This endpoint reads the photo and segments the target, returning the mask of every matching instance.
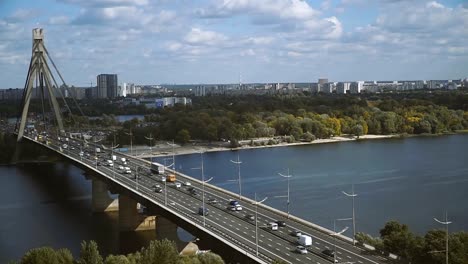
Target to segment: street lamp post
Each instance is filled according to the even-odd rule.
[[[238,165],[238,176],[239,192],[239,200],[243,199],[242,198],[241,193],[241,179],[240,168],[240,164],[242,163],[239,158],[239,152],[237,156],[237,161],[229,160],[233,163]]]
[[[95,157],[95,168],[97,169],[98,158],[97,157],[97,143],[101,141],[102,139],[98,141],[95,136],[94,138],[93,136],[94,143],[95,155],[94,159]]]
[[[448,229],[448,225],[452,223],[451,221],[448,221],[448,216],[446,211],[445,216],[445,221],[441,221],[435,218],[433,219],[437,222],[446,226],[446,247],[445,251],[446,255],[446,264],[448,264],[448,258],[449,246],[448,242],[449,238]]]
[[[292,176],[291,174],[290,176],[289,167],[287,170],[287,175],[284,175],[280,173],[277,173],[281,176],[285,178],[287,178],[287,211],[287,217],[289,220],[290,214],[290,209],[289,211],[290,201],[290,179]],[[275,197],[279,198],[283,198],[286,196],[275,196]]]
[[[212,177],[205,181],[204,178],[204,165],[203,152],[199,152],[201,156],[201,167],[197,168],[191,168],[194,169],[199,169],[201,170],[202,184],[202,204],[203,222],[203,226],[207,225],[206,224],[206,220],[205,216],[206,214],[205,201],[205,183],[211,182],[210,181],[214,178]]]
[[[349,194],[343,191],[341,192],[344,194],[348,197],[351,197],[352,199],[352,212],[353,230],[353,245],[355,245],[355,239],[356,235],[355,228],[355,205],[354,198],[358,195],[354,193],[354,183],[352,186],[352,192],[353,193]]]
[[[125,133],[127,132],[124,133],[130,136],[130,140],[131,154],[129,154],[133,156],[132,144],[132,140],[133,134],[131,128],[129,133]]]
[[[150,156],[152,156],[152,149],[153,143],[152,145],[153,138],[151,133],[150,132],[149,137],[145,137],[147,136],[144,137],[150,141],[150,146],[149,144],[150,150]]]
[[[258,204],[260,204],[264,202],[269,198],[267,197],[266,197],[260,201],[257,201],[257,196],[255,192],[255,202],[252,204],[255,205],[255,229],[256,247],[256,256],[258,256]]]
[[[336,236],[339,235],[340,235],[346,231],[347,231],[348,227],[346,227],[342,230],[340,232],[336,232],[336,221],[341,221],[350,220],[353,218],[345,218],[341,219],[334,219],[333,224],[333,233],[329,234],[334,237],[334,253],[333,255],[334,259],[334,263],[336,263],[337,262],[336,257],[337,254],[336,249]]]
[[[175,156],[175,146],[174,139],[171,145],[171,143],[166,143],[171,146],[172,146],[172,150],[173,154],[172,156],[173,164],[172,164],[174,172],[176,171],[176,167]]]
[[[166,206],[167,204],[167,179],[168,178],[164,179],[164,189],[165,197],[164,202]],[[164,168],[166,171],[166,162],[168,158],[164,158],[163,161],[164,159]],[[164,175],[163,176],[164,178]]]
[[[135,165],[136,174],[135,175],[136,186],[136,190],[138,190],[138,169],[139,169],[138,165]]]

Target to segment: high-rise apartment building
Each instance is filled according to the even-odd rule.
[[[118,95],[118,83],[117,74],[101,74],[97,76],[97,84],[96,97],[99,98],[116,98]]]

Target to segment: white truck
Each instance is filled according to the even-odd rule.
[[[121,161],[123,165],[127,165],[126,158],[121,158]]]
[[[97,147],[98,148],[95,148],[96,153],[100,153],[101,151],[101,149]]]
[[[164,166],[160,164],[153,162],[151,165],[151,171],[152,171],[158,174],[164,174]]]
[[[301,235],[297,237],[298,244],[299,244],[305,247],[311,246],[312,244],[312,237],[311,237],[307,235]]]
[[[112,155],[112,161],[116,161],[117,157],[116,155]]]

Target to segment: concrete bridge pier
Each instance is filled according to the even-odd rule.
[[[119,210],[118,199],[113,199],[109,196],[107,184],[97,179],[92,178],[92,208],[93,212],[102,212],[115,211]]]
[[[133,231],[154,230],[156,225],[156,217],[152,216],[140,215],[137,209],[137,202],[131,198],[123,194],[119,194],[119,201],[118,205],[119,209],[119,225],[121,231]]]
[[[166,218],[159,215],[156,218],[156,238],[159,240],[166,238],[172,241],[175,241],[178,248],[181,249],[188,243],[183,241],[179,239],[177,230],[178,226],[177,225]]]

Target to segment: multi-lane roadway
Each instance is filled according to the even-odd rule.
[[[117,152],[112,153],[108,150],[102,150],[95,158],[95,148],[94,144],[71,139],[67,142],[49,137],[47,145],[51,148],[91,167],[124,186],[148,197],[154,202],[164,206],[185,217],[199,227],[207,229],[233,244],[252,256],[256,256],[258,247],[258,258],[268,263],[275,259],[283,260],[289,263],[309,263],[324,264],[333,263],[335,259],[339,263],[357,263],[364,264],[391,263],[391,260],[377,255],[373,255],[359,247],[353,245],[348,241],[336,239],[327,232],[315,228],[305,221],[287,218],[286,214],[263,205],[256,206],[253,201],[244,197],[241,201],[237,195],[181,174],[177,174],[177,180],[182,187],[178,187],[173,183],[162,181],[161,175],[150,172],[150,162]],[[297,231],[312,237],[312,245],[307,248],[308,253],[302,254],[296,251],[297,237],[292,234]],[[231,200],[238,200],[243,210],[230,210],[228,205]],[[267,225],[277,221],[283,221],[287,226],[280,226],[277,230],[273,230]],[[203,190],[205,195],[205,207],[209,210],[205,216],[200,211]],[[112,154],[118,156],[113,166],[107,166],[107,160],[112,160]],[[335,258],[321,252],[327,249],[334,251],[336,255]],[[132,172],[129,174],[117,168],[120,166],[129,167]],[[127,165],[122,165],[121,158],[126,158]],[[257,225],[256,229],[255,215],[257,215]],[[67,144],[67,148],[63,148],[63,144]],[[186,186],[188,181],[191,186]]]

